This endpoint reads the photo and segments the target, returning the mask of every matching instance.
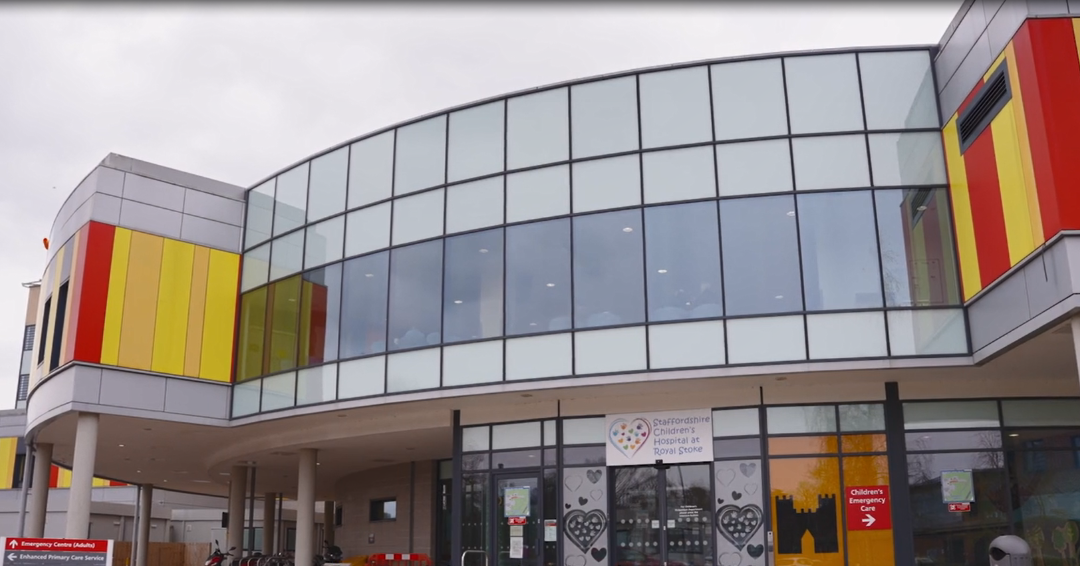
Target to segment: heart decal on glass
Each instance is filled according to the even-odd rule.
[[[607,517],[603,512],[596,510],[585,512],[579,509],[575,509],[566,513],[564,517],[564,532],[572,544],[583,552],[588,552],[590,548],[601,536],[606,529],[607,523]]]
[[[617,419],[612,423],[609,429],[608,441],[614,446],[628,459],[632,458],[641,448],[651,434],[651,427],[646,419],[636,418],[632,420]]]
[[[587,470],[586,475],[589,481],[593,484],[595,484],[601,480],[602,474],[601,470]]]
[[[726,505],[716,511],[716,526],[721,535],[741,551],[760,528],[762,524],[762,512],[760,506],[751,504],[744,506]]]

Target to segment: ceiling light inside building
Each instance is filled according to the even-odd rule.
[[[667,273],[669,271],[666,269],[660,269],[659,268],[658,273],[663,274]]]
[[[553,287],[557,286],[556,285],[555,283],[547,283],[546,286],[550,288]]]
[[[454,304],[461,304],[464,302],[461,300],[454,300]]]
[[[485,254],[489,252],[489,250],[485,248],[481,248],[480,250],[479,248],[479,253]]]
[[[625,227],[621,230],[623,230],[623,232],[629,233],[633,232],[633,228],[631,227]]]
[[[795,211],[789,211],[785,214],[790,217],[791,217],[795,216]]]

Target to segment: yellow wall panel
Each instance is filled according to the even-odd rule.
[[[162,250],[161,273],[157,291],[152,363],[151,369],[156,372],[180,375],[184,373],[185,361],[185,351],[190,300],[192,291],[192,280],[195,245],[171,239],[164,239]]]
[[[994,147],[1010,261],[1013,266],[1028,255],[1036,247],[1033,241],[1025,178],[1017,135],[1016,121],[1014,113],[1015,101],[1009,101],[991,124],[992,136]]]
[[[310,362],[310,349],[309,345],[311,337],[311,317],[313,284],[305,280],[301,280],[300,319],[300,325],[298,342],[300,346],[299,349],[299,366],[307,366]]]
[[[71,484],[71,470],[63,468],[59,468],[57,476],[57,483],[56,487],[61,488],[70,488]]]
[[[158,288],[161,273],[162,255],[164,238],[140,232],[133,232],[132,236],[120,340],[120,349],[117,365],[133,369],[152,370],[152,363]]]
[[[187,325],[187,332],[184,368],[184,375],[195,377],[199,376],[205,311],[210,251],[208,247],[196,246],[194,250],[191,291]]]
[[[15,467],[15,463],[18,438],[14,437],[0,438],[0,489],[9,489],[13,488],[13,483]]]
[[[106,308],[101,357],[101,363],[108,365],[117,365],[120,347],[121,329],[123,320],[124,304],[132,231],[117,227],[115,231]]]
[[[969,299],[982,289],[979,264],[977,255],[970,197],[964,160],[961,153],[955,116],[942,130],[944,141],[948,174],[952,199],[954,224],[956,233],[964,300]]]
[[[229,381],[231,373],[233,344],[239,273],[239,255],[217,250],[210,250],[205,313],[203,324],[203,338],[199,377],[219,381]]]

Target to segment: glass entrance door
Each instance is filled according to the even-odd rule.
[[[710,464],[693,464],[656,467],[636,467],[614,468],[614,495],[615,566],[703,566],[713,563]]]
[[[542,557],[541,525],[543,514],[541,507],[540,481],[538,475],[534,474],[497,474],[493,476],[496,496],[494,500],[495,508],[492,513],[495,535],[495,566],[540,566]]]

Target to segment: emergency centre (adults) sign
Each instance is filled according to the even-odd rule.
[[[0,566],[69,566],[73,565],[112,566],[113,540],[17,538],[12,537],[0,538],[3,549],[2,559]]]

